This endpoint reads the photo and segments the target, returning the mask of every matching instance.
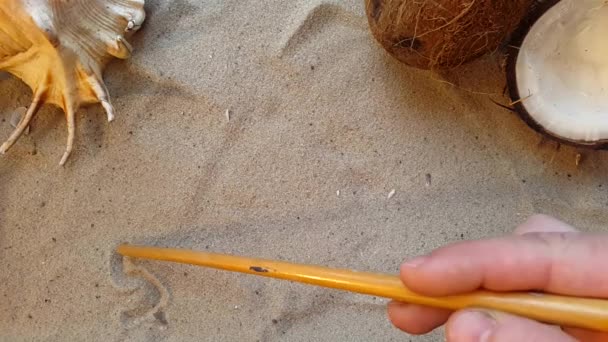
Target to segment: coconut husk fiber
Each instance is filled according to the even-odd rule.
[[[534,0],[511,0],[507,1],[487,0],[366,0],[366,11],[370,28],[375,38],[391,55],[407,65],[425,69],[446,69],[458,66],[497,49],[525,16]]]

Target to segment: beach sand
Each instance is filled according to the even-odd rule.
[[[395,329],[386,318],[387,300],[288,282],[171,263],[121,260],[114,251],[121,242],[212,251],[377,272],[397,273],[400,262],[451,242],[506,234],[533,213],[551,214],[587,231],[602,230],[607,219],[608,160],[605,153],[581,151],[542,139],[511,112],[491,102],[509,103],[502,94],[506,81],[497,56],[487,56],[444,76],[410,68],[393,59],[374,41],[368,29],[362,0],[316,1],[158,1],[146,1],[147,21],[131,41],[135,49],[131,60],[112,62],[104,76],[116,109],[116,120],[108,125],[100,105],[79,110],[75,152],[63,168],[58,165],[65,144],[66,128],[61,111],[45,105],[26,134],[0,161],[0,341],[444,341],[441,329],[426,336],[409,336]],[[0,137],[10,135],[9,115],[16,107],[29,105],[31,91],[17,79],[0,79]],[[575,163],[577,153],[584,153],[580,166]]]

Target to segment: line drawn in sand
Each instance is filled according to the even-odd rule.
[[[127,307],[120,310],[119,315],[121,324],[125,329],[129,330],[145,324],[157,325],[162,331],[168,328],[168,321],[163,310],[168,306],[170,299],[170,294],[166,286],[162,284],[160,280],[143,266],[137,264],[130,258],[123,258],[117,255],[113,255],[111,262],[112,275],[115,287],[130,297],[134,296],[142,299],[138,300],[130,298],[124,301]],[[137,295],[138,292],[142,294]]]

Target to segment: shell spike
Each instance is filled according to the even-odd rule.
[[[123,37],[119,35],[119,36],[116,37],[115,44],[116,50],[111,53],[117,58],[122,59],[126,59],[130,57],[133,51],[133,48],[129,42]]]
[[[75,113],[72,105],[68,105],[66,109],[66,117],[68,133],[66,148],[64,153],[60,161],[59,165],[64,166],[71,153],[73,149],[73,146],[75,134]]]
[[[106,113],[108,122],[112,122],[114,119],[114,109],[110,101],[109,97],[109,93],[103,81],[97,76],[94,74],[88,76],[88,81],[90,86],[98,100],[100,102]]]
[[[107,116],[107,118],[108,122],[112,122],[114,119],[115,118],[114,111],[113,107],[109,101],[102,100],[101,103],[102,107],[105,109]]]
[[[38,110],[43,96],[47,88],[39,88],[35,94],[32,102],[25,115],[14,130],[11,135],[0,147],[0,154],[4,154],[10,149],[23,133],[30,123],[33,117]]]

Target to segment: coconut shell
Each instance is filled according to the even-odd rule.
[[[521,23],[511,36],[509,43],[509,50],[506,67],[507,83],[511,100],[513,104],[513,109],[527,125],[539,134],[548,139],[558,143],[582,149],[599,150],[608,150],[608,140],[585,141],[568,139],[553,133],[536,121],[526,108],[524,98],[529,95],[525,91],[523,97],[517,85],[517,65],[520,48],[533,26],[544,14],[562,0],[544,0],[542,1],[536,1],[529,12]]]
[[[456,67],[497,49],[517,27],[535,0],[365,0],[367,17],[371,31],[376,40],[394,57],[405,64],[422,69],[444,69]]]

